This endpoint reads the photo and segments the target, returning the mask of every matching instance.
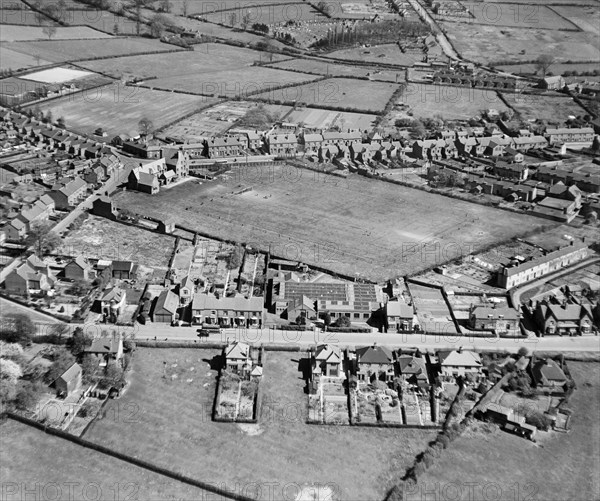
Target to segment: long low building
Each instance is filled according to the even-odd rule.
[[[195,295],[191,305],[193,322],[200,324],[211,324],[223,327],[252,326],[262,326],[265,320],[264,316],[263,297],[255,297],[247,298],[241,295],[237,295],[232,297],[218,297],[213,294],[199,293]]]
[[[571,245],[562,248],[548,253],[543,256],[527,261],[504,266],[499,272],[497,279],[498,286],[505,289],[509,289],[556,271],[586,258],[589,254],[589,249],[585,242],[571,242]]]

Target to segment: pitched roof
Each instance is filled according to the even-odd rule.
[[[177,309],[179,305],[179,299],[176,294],[169,290],[166,290],[161,292],[156,303],[154,310],[154,314],[163,314],[167,313],[173,315],[177,312]]]
[[[249,357],[250,349],[249,345],[242,342],[235,341],[229,344],[225,349],[225,355],[227,359],[246,359]]]
[[[326,344],[318,346],[316,351],[315,358],[318,361],[323,361],[327,363],[339,363],[342,359],[341,355],[341,351],[339,347]]]
[[[533,366],[531,370],[534,381],[538,384],[547,384],[550,382],[566,382],[567,379],[563,371],[555,361],[551,359],[547,359],[545,360],[538,360]]]
[[[359,364],[363,363],[368,364],[387,364],[391,363],[393,359],[392,354],[387,348],[375,345],[373,346],[362,347],[356,349],[357,358]]]
[[[87,187],[87,183],[81,178],[77,177],[62,188],[59,191],[68,197],[72,195],[81,189]]]
[[[401,374],[417,374],[422,373],[426,374],[426,363],[423,357],[416,357],[412,355],[401,355],[398,360]]]
[[[246,298],[239,295],[231,297],[222,297],[218,298],[211,294],[199,293],[194,296],[192,304],[192,310],[229,310],[236,311],[261,312],[263,308],[263,297],[258,297]]]
[[[388,316],[397,316],[401,318],[413,318],[414,314],[413,307],[409,306],[403,302],[399,301],[389,301],[386,306]]]
[[[488,307],[478,306],[473,309],[473,314],[476,319],[492,319],[499,320],[497,319],[518,320],[520,317],[518,311],[512,308],[492,308]]]
[[[70,381],[82,373],[82,369],[81,368],[77,363],[73,363],[67,370],[60,375],[57,379],[61,379],[66,382]]]
[[[482,365],[479,354],[475,352],[466,350],[460,352],[456,350],[453,350],[449,352],[438,352],[439,359],[442,366],[475,367],[481,367]]]

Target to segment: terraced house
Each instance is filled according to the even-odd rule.
[[[535,311],[535,317],[541,332],[545,335],[567,335],[571,336],[576,335],[590,334],[592,332],[593,320],[593,316],[591,310],[586,306],[578,304],[567,304],[566,302],[561,304],[553,304],[546,302],[539,302]]]
[[[296,135],[291,133],[286,134],[272,134],[267,137],[267,146],[269,154],[281,157],[294,157],[297,155],[298,145]]]

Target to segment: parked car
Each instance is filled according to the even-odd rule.
[[[206,329],[197,329],[197,336],[201,338],[205,337],[209,337],[211,331],[210,331]]]

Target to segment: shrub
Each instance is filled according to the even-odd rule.
[[[449,437],[445,434],[441,434],[438,438],[437,440],[440,445],[441,445],[443,449],[445,449],[449,446],[450,442],[450,441]]]

